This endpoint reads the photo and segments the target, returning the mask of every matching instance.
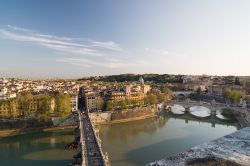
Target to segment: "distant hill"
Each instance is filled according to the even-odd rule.
[[[122,74],[118,75],[103,76],[95,77],[91,77],[87,79],[90,80],[96,80],[101,81],[112,82],[116,81],[117,82],[127,82],[138,81],[141,76],[143,77],[144,81],[150,81],[157,83],[182,83],[183,81],[182,77],[184,76],[182,75],[178,75],[160,74],[141,74],[143,75],[137,74]],[[84,79],[79,79],[82,80],[86,80]]]

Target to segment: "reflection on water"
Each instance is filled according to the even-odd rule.
[[[211,114],[211,110],[205,107],[201,106],[194,106],[190,108],[190,113],[195,116],[197,117],[206,118],[204,117],[209,117]]]
[[[67,144],[74,140],[74,136],[72,131],[66,130],[68,131],[56,132],[40,132],[29,134],[4,138],[0,140],[0,165],[27,166],[45,166],[43,165],[50,166],[57,166],[67,165],[72,158],[76,151],[70,151],[63,149]]]
[[[181,115],[185,113],[185,108],[183,106],[179,105],[175,105],[177,104],[173,105],[173,107],[171,107],[171,112],[178,115]]]
[[[228,119],[223,115],[222,114],[222,110],[216,110],[216,117],[220,119],[224,120]]]
[[[132,122],[116,124],[106,125],[101,126],[100,135],[104,151],[108,152],[111,160],[111,165],[120,166],[137,166],[160,159],[164,157],[169,156],[182,151],[191,147],[217,138],[233,132],[237,130],[237,125],[234,123],[228,123],[216,121],[215,119],[197,120],[186,114],[182,116],[175,116],[170,113],[166,113],[165,115],[154,118]]]
[[[160,159],[164,157],[169,156],[187,149],[195,145],[203,143],[233,132],[237,130],[237,125],[233,122],[221,121],[214,117],[212,117],[201,120],[187,114],[180,116],[176,116],[171,113],[166,113],[166,114],[153,118],[131,122],[107,125],[100,126],[100,134],[103,150],[109,153],[112,166],[137,166]],[[65,145],[74,140],[74,136],[72,131],[64,131],[62,132],[41,132],[5,138],[0,140],[0,166],[35,166],[58,166],[67,165],[77,151],[68,151],[64,149]]]
[[[43,150],[39,151],[26,154],[22,156],[23,159],[32,160],[65,160],[65,156],[67,156],[71,155],[70,158],[74,157],[72,156],[70,151],[54,148],[55,149]]]

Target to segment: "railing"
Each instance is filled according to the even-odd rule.
[[[83,128],[82,119],[80,111],[78,112],[79,122],[80,137],[80,141],[82,156],[82,161],[81,166],[86,166],[90,165],[88,163],[87,156],[87,152],[85,138],[83,131],[84,131]]]
[[[80,142],[82,154],[82,161],[81,166],[91,166],[91,164],[88,159],[90,159],[88,155],[88,144],[86,141],[87,138],[86,138],[88,134],[83,132],[91,132],[91,135],[92,133],[94,137],[93,139],[95,140],[93,140],[98,152],[100,155],[100,165],[103,166],[108,166],[110,165],[108,159],[109,158],[105,155],[104,155],[102,151],[100,142],[99,137],[97,137],[95,130],[87,112],[84,116],[85,120],[85,125],[83,126],[83,117],[81,112],[79,110],[79,120],[80,138]],[[86,127],[89,123],[89,130],[84,129],[84,127],[85,126]]]
[[[88,120],[90,121],[90,125],[92,130],[94,134],[96,143],[97,143],[98,149],[100,152],[103,162],[105,166],[108,166],[109,164],[108,165],[105,159],[105,156],[102,151],[101,146],[99,139],[99,137],[97,137],[97,136],[92,123],[88,115]]]

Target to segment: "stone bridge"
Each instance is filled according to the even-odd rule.
[[[205,107],[209,109],[210,109],[212,114],[217,112],[215,111],[218,110],[222,110],[228,108],[227,105],[220,103],[216,103],[214,100],[210,102],[196,101],[188,99],[181,101],[176,100],[174,101],[167,101],[165,105],[168,107],[172,107],[175,104],[180,105],[184,107],[186,111],[189,111],[190,108],[194,106],[200,106]]]
[[[184,97],[188,97],[189,95],[195,93],[192,91],[174,91],[173,94],[174,97],[178,97],[183,96]]]
[[[229,106],[225,104],[221,103],[216,103],[214,99],[210,102],[196,101],[188,99],[185,100],[181,100],[167,101],[165,102],[163,107],[166,108],[170,108],[175,104],[180,105],[184,107],[186,112],[189,112],[191,107],[196,106],[200,106],[205,107],[211,110],[211,115],[216,115],[216,110],[223,110],[225,109],[232,110],[232,112],[236,117],[237,120],[241,127],[245,127],[250,126],[250,109],[242,107],[236,106]]]
[[[96,130],[95,130],[91,121],[88,114],[88,111],[79,111],[79,123],[80,137],[81,157],[81,166],[108,166],[110,165],[107,154],[103,154],[101,146],[99,137],[96,133]]]

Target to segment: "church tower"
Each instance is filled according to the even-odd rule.
[[[139,83],[142,85],[144,85],[144,80],[142,76],[139,78]]]

